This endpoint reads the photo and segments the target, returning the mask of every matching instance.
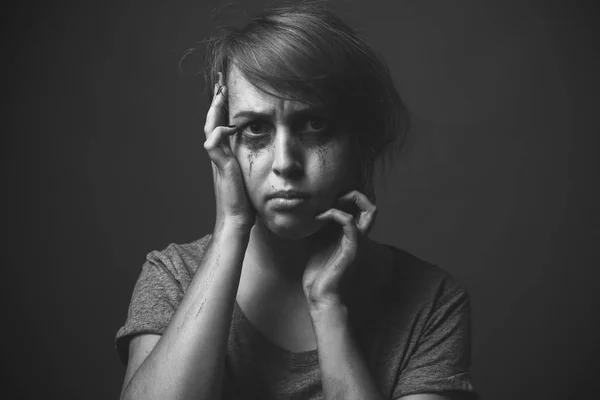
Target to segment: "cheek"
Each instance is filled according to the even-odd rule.
[[[244,185],[248,198],[255,209],[260,209],[264,189],[266,165],[269,163],[269,157],[267,149],[262,149],[257,151],[253,151],[243,146],[242,146],[233,151],[240,167]]]
[[[249,148],[240,141],[238,141],[232,138],[230,142],[231,148],[234,155],[237,160],[240,167],[242,171],[247,186],[251,184],[250,179],[252,176],[256,161],[260,156],[261,150],[257,149]]]
[[[251,178],[256,171],[256,167],[261,161],[270,145],[270,141],[268,137],[260,140],[251,140],[239,135],[235,135],[230,142],[232,150],[237,159],[244,174],[247,179]]]
[[[317,171],[314,171],[324,186],[328,186],[337,190],[335,191],[352,190],[354,183],[356,164],[348,142],[346,141],[333,141],[327,144],[314,146],[314,153],[315,159],[312,164]]]
[[[248,179],[251,179],[252,177],[253,168],[256,160],[258,159],[260,155],[258,151],[245,151],[243,162],[244,163],[246,168],[244,168],[244,169]]]

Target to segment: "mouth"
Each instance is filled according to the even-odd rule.
[[[278,191],[267,196],[268,203],[275,209],[280,210],[292,210],[297,208],[303,205],[308,202],[309,197],[308,193],[296,191]]]
[[[277,197],[269,200],[272,207],[279,210],[290,210],[298,207],[302,205],[306,202],[306,198],[285,198]]]
[[[289,190],[290,191],[279,191],[272,193],[267,196],[267,200],[274,199],[307,199],[309,196],[309,194],[305,192]]]

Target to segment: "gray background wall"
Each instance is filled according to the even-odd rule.
[[[599,50],[593,39],[597,14],[592,2],[512,1],[370,1],[337,1],[337,9],[386,56],[402,94],[415,117],[407,148],[385,181],[378,182],[379,218],[372,235],[444,267],[469,289],[472,300],[474,341],[473,375],[484,399],[560,399],[590,396],[598,357],[597,245],[599,227],[596,160]],[[177,64],[184,50],[208,35],[227,15],[252,14],[266,3],[259,0],[226,7],[217,19],[212,18],[214,8],[223,10],[223,1],[123,1],[30,3],[4,10],[4,185],[5,255],[3,346],[5,390],[16,389],[19,398],[117,399],[124,371],[113,348],[113,336],[125,317],[130,295],[146,253],[172,242],[188,242],[210,231],[214,215],[210,165],[202,147],[205,105],[202,80],[193,73],[200,60],[186,62],[180,72]]]

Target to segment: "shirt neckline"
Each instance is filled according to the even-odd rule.
[[[256,346],[268,356],[280,361],[289,368],[304,368],[311,366],[318,365],[318,349],[299,352],[294,352],[284,348],[270,340],[259,330],[252,323],[246,316],[236,300],[234,303],[233,318],[237,326],[236,329],[249,333],[250,346]],[[393,245],[386,244],[386,246],[392,250],[393,256],[393,276],[398,272],[399,256],[397,249]]]
[[[291,368],[305,367],[309,366],[318,365],[318,350],[316,349],[299,352],[294,352],[284,348],[273,342],[262,334],[245,315],[243,311],[236,300],[234,304],[234,318],[238,325],[238,329],[249,333],[251,342],[250,343],[251,346],[255,345],[266,353],[266,355],[282,362],[287,366]]]

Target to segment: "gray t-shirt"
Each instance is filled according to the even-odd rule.
[[[375,381],[386,399],[394,399],[411,394],[423,393],[460,392],[475,394],[469,371],[470,361],[470,314],[468,294],[445,271],[393,246],[395,257],[393,277],[380,292],[379,308],[371,313],[369,319],[354,327],[357,340]],[[249,322],[236,302],[229,335],[224,386],[225,399],[323,399],[317,351],[294,353],[280,347],[266,338]],[[210,235],[191,243],[182,245],[172,244],[162,251],[154,251],[149,254],[134,289],[126,321],[116,334],[116,348],[123,363],[127,364],[129,339],[133,336],[141,333],[163,334],[182,299],[199,265]]]

